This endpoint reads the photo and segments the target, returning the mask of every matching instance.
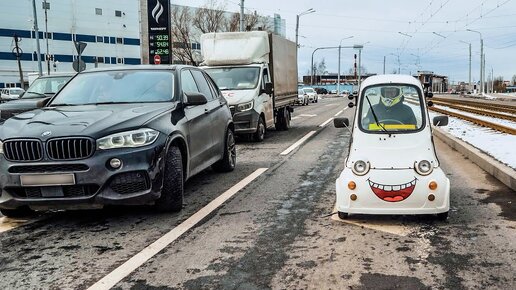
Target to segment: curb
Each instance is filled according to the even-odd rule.
[[[433,134],[449,146],[465,156],[485,171],[516,192],[516,170],[515,170],[508,166],[503,164],[475,147],[455,137],[441,129],[436,127],[432,128]]]

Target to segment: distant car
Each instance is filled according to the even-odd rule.
[[[337,90],[331,90],[330,93],[333,94],[337,94]]]
[[[127,67],[112,67],[81,72],[67,83],[49,102],[44,108],[22,113],[5,121],[0,127],[0,212],[7,217],[23,216],[35,209],[97,208],[106,205],[141,205],[154,204],[157,211],[181,211],[183,204],[183,183],[194,175],[211,166],[214,170],[225,172],[234,170],[236,162],[234,126],[227,102],[213,80],[201,69],[190,66],[162,66],[138,65]]]
[[[40,107],[60,90],[76,73],[61,73],[42,76],[36,79],[22,96],[21,98],[0,104],[0,122],[2,122],[14,115]]]
[[[308,96],[304,91],[303,89],[298,89],[298,97],[297,104],[303,105],[308,105]]]
[[[5,88],[1,90],[1,94],[0,97],[1,101],[7,101],[19,99],[23,94],[25,92],[24,90],[20,88],[15,87],[13,88]]]
[[[303,88],[303,90],[308,96],[309,103],[310,102],[314,103],[318,102],[318,96],[316,91],[312,88]]]
[[[314,89],[317,93],[318,94],[327,94],[329,93],[327,89],[323,88],[316,88]]]

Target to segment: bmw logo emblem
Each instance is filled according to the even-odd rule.
[[[42,133],[41,136],[44,137],[51,135],[53,133],[50,131],[46,131]]]

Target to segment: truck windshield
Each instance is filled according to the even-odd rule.
[[[385,85],[378,85],[365,88],[361,96],[360,113],[360,129],[365,132],[380,133],[405,132],[412,132],[420,130],[424,124],[423,101],[421,92],[417,87],[410,85],[383,84]]]
[[[205,69],[205,70],[217,84],[221,90],[247,90],[256,88],[259,78],[259,67],[228,67],[224,68],[209,68]]]

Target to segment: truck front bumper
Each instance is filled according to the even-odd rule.
[[[234,112],[232,108],[233,117],[233,121],[235,126],[235,134],[251,134],[256,132],[260,115],[260,114],[253,109],[243,112]]]

